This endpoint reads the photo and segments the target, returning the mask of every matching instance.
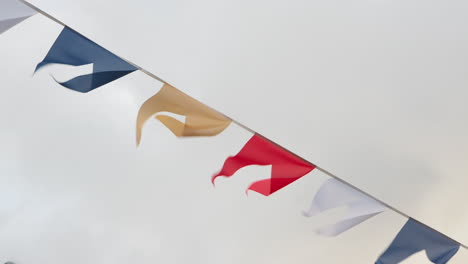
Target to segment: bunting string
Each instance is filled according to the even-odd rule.
[[[427,225],[411,217],[405,213],[292,152],[245,125],[185,94],[172,86],[161,78],[132,62],[114,54],[88,39],[59,20],[25,0],[17,0],[33,10],[24,12],[15,17],[5,17],[4,30],[12,26],[12,21],[16,24],[37,12],[63,26],[64,29],[42,62],[38,64],[37,69],[51,63],[78,65],[93,63],[93,74],[79,76],[60,85],[79,92],[88,92],[134,71],[138,70],[150,77],[164,84],[161,90],[143,104],[138,114],[136,128],[137,146],[140,142],[142,127],[146,121],[160,112],[169,112],[186,116],[185,124],[167,115],[158,115],[154,117],[179,137],[194,136],[213,136],[222,132],[232,123],[254,134],[237,155],[228,158],[219,173],[212,177],[212,181],[221,176],[230,178],[242,167],[253,165],[271,165],[271,178],[252,183],[248,189],[267,196],[281,189],[312,171],[317,170],[331,177],[321,188],[316,195],[309,210],[305,211],[304,215],[309,217],[329,209],[342,206],[348,206],[348,213],[345,218],[332,225],[317,230],[318,235],[335,236],[368,219],[382,212],[387,208],[408,219],[405,225],[389,247],[377,260],[377,264],[398,263],[418,251],[425,250],[428,257],[433,263],[440,264],[446,263],[457,251],[459,246],[468,249],[465,245]],[[81,56],[64,56],[64,54],[76,53]],[[0,34],[2,31],[2,19],[0,15]]]

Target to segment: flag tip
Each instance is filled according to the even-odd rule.
[[[211,182],[213,186],[214,188],[215,186],[215,182],[216,178],[220,175],[218,174],[215,175],[211,177]]]

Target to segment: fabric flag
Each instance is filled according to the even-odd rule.
[[[386,250],[379,258],[376,262],[376,264],[394,264],[399,263],[410,256],[422,250],[426,250],[426,254],[433,264],[445,264],[456,254],[460,246],[458,243],[420,223],[410,218],[406,223]]]
[[[37,13],[36,11],[23,3],[17,0],[0,0],[0,34],[6,31],[12,27],[33,15]]]
[[[89,64],[93,64],[93,73],[76,77],[66,82],[57,82],[67,88],[84,93],[88,92],[137,70],[137,68],[131,65],[107,50],[98,45],[90,40],[69,28],[65,27],[55,42],[42,62],[37,65],[35,72],[47,65],[52,64],[62,64],[76,66],[80,66]]]
[[[230,125],[231,120],[222,115],[199,102],[173,87],[165,83],[160,91],[143,103],[138,114],[136,127],[137,141],[137,145],[140,143],[142,130],[144,123],[155,114],[162,112],[171,112],[180,115],[186,115],[185,124],[167,115],[157,115],[156,118],[161,122],[178,137],[201,136],[213,136],[218,134],[225,130]]]
[[[325,236],[336,236],[370,218],[384,211],[386,207],[374,199],[354,189],[335,179],[328,179],[321,187],[315,196],[309,210],[304,212],[303,214],[308,217],[314,216],[322,212],[330,209],[344,206],[348,206],[348,212],[344,218],[333,225],[321,228],[317,230],[317,234]]]
[[[247,166],[254,165],[271,165],[271,178],[255,182],[247,189],[268,196],[288,185],[315,169],[315,166],[305,161],[256,134],[246,143],[246,144],[238,154],[228,158],[225,162],[221,171],[212,178],[213,185],[216,178],[220,176],[230,177],[240,169]]]

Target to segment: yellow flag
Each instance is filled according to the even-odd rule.
[[[155,118],[161,122],[178,137],[199,136],[214,136],[220,133],[230,125],[231,120],[219,113],[211,109],[168,84],[164,84],[160,91],[146,101],[141,107],[138,114],[136,128],[136,134],[137,146],[140,143],[142,130],[144,123],[154,115],[160,112],[172,112],[172,113],[185,116],[185,124],[167,115],[157,115]]]

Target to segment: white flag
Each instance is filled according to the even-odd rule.
[[[315,196],[311,206],[309,210],[303,213],[305,216],[310,217],[318,214],[329,209],[345,206],[349,207],[346,215],[343,219],[332,225],[321,228],[316,231],[318,235],[329,236],[336,236],[362,222],[380,213],[386,209],[384,205],[372,198],[354,189],[335,179],[328,179],[321,187]]]
[[[4,32],[20,22],[37,13],[37,12],[23,3],[17,0],[0,0],[0,34]]]

